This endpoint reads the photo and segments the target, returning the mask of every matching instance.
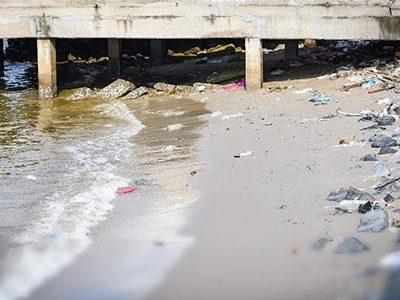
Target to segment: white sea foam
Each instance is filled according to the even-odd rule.
[[[174,125],[169,125],[166,129],[171,132],[172,131],[178,130],[184,127],[183,126],[182,124],[172,124]]]
[[[32,290],[73,260],[75,256],[85,250],[91,243],[88,234],[93,226],[105,219],[107,214],[114,206],[110,203],[116,198],[116,191],[118,187],[128,185],[129,179],[113,174],[118,162],[130,158],[132,145],[130,141],[131,137],[139,132],[143,126],[135,117],[124,103],[118,101],[97,106],[94,110],[111,117],[114,121],[118,120],[115,127],[104,129],[90,139],[79,139],[72,144],[65,147],[65,154],[73,157],[72,163],[69,167],[70,172],[66,174],[60,174],[59,180],[71,179],[72,185],[53,194],[48,200],[48,205],[43,214],[42,219],[31,227],[17,238],[16,243],[22,246],[21,251],[16,251],[10,255],[3,270],[7,276],[0,284],[0,299],[14,299],[28,296]]]

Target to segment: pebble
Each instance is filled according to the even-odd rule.
[[[375,154],[369,154],[365,155],[365,156],[361,158],[361,161],[378,161]],[[386,148],[389,149],[391,148]]]

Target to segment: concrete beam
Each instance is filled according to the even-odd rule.
[[[123,70],[122,65],[122,57],[123,53],[122,46],[122,40],[120,39],[111,38],[109,39],[108,40],[108,48],[109,68],[109,72],[111,76],[116,76],[122,74]]]
[[[263,58],[262,43],[261,39],[257,38],[246,38],[245,40],[246,60],[245,58],[246,76],[246,89],[249,91],[261,89],[263,86]]]
[[[150,41],[151,45],[151,59],[154,65],[162,65],[165,60],[167,53],[166,45],[165,40],[159,39],[154,39]]]
[[[37,50],[38,72],[39,100],[45,100],[54,98],[57,94],[57,81],[56,60],[56,56],[55,39],[37,39]]]
[[[292,60],[298,58],[299,52],[299,44],[297,40],[289,40],[285,41],[285,60]]]

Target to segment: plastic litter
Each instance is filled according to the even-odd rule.
[[[235,155],[234,154],[234,158],[239,158],[247,156],[251,156],[253,153],[254,152],[247,150],[249,151],[246,151],[242,153]]]
[[[319,95],[318,92],[315,92],[313,98],[309,100],[309,102],[318,103],[324,102],[328,101],[332,99],[332,96],[327,96]]]
[[[246,85],[246,82],[245,80],[240,82],[239,83],[223,87],[217,89],[217,91],[224,91],[237,89],[243,87],[247,86]]]
[[[137,189],[133,187],[128,186],[126,187],[119,187],[116,192],[118,194],[124,194],[136,191]]]
[[[360,204],[358,208],[358,212],[362,214],[365,214],[366,213],[372,209],[372,205],[370,201],[369,201],[364,204]]]

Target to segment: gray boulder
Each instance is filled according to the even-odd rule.
[[[385,147],[387,148],[381,148],[378,154],[378,155],[382,155],[393,154],[398,152],[399,151],[395,149],[390,147]]]
[[[362,243],[357,239],[353,237],[351,237],[346,239],[336,248],[335,253],[355,253],[365,251],[369,249],[369,247],[368,247]]]
[[[351,187],[347,187],[338,189],[331,191],[327,198],[328,201],[333,201],[340,202],[344,200],[360,200],[371,201],[375,201],[374,197],[373,197],[369,194],[366,192],[362,191],[350,186]]]
[[[397,146],[397,142],[393,138],[386,136],[382,137],[378,137],[374,138],[371,146],[374,148],[384,148],[393,147]]]
[[[383,126],[392,125],[394,122],[395,124],[396,119],[393,116],[387,115],[385,116],[384,116],[378,119],[377,122],[379,126]]]
[[[361,159],[361,161],[378,161],[375,154],[368,154],[364,156]]]
[[[360,232],[367,232],[371,231],[376,233],[381,231],[387,227],[388,225],[388,214],[383,210],[372,210],[363,215],[362,215],[357,231]]]
[[[372,172],[374,176],[390,176],[391,174],[390,168],[385,165],[381,164],[378,164],[373,168]]]
[[[311,244],[310,247],[313,250],[320,250],[324,249],[327,244],[328,244],[329,240],[326,238],[321,238]]]
[[[128,81],[121,79],[117,79],[117,80],[100,90],[97,94],[98,97],[105,99],[115,99],[123,96],[132,91],[136,88],[134,84]]]

